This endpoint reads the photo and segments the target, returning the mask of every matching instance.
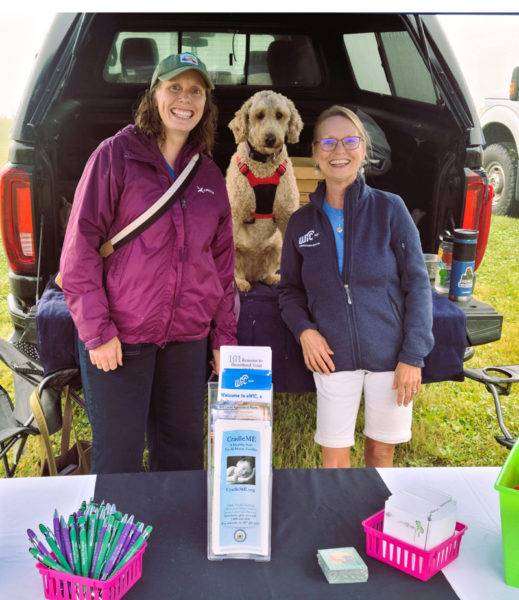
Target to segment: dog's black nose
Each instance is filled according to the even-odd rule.
[[[272,147],[274,146],[276,142],[276,138],[275,134],[271,133],[267,133],[265,136],[265,145],[268,147]]]

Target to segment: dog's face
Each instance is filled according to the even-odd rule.
[[[229,124],[230,128],[233,132],[237,143],[247,140],[254,149],[264,154],[272,154],[279,151],[286,140],[291,143],[297,142],[303,125],[301,118],[292,101],[278,93],[266,90],[258,92],[246,101]]]

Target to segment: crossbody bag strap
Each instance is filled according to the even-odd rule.
[[[166,212],[182,194],[194,178],[201,162],[200,154],[195,154],[170,188],[150,207],[132,222],[113,237],[102,245],[99,251],[101,255],[105,258],[111,254],[116,250],[139,235]]]
[[[99,252],[104,259],[109,256],[116,250],[136,237],[165,213],[179,198],[193,180],[201,163],[201,156],[197,153],[192,158],[169,189],[150,207],[111,239],[106,242],[100,247]],[[58,272],[55,278],[55,282],[61,289],[63,286],[61,274]]]

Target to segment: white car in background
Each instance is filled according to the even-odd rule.
[[[519,216],[519,181],[517,176],[518,168],[519,128],[519,67],[515,67],[512,75],[509,92],[504,91],[495,93],[485,99],[479,110],[481,124],[485,139],[483,166],[487,172],[490,183],[494,189],[492,213],[497,214],[515,216]]]

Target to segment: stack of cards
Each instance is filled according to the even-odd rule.
[[[320,549],[317,554],[318,562],[329,583],[345,583],[366,582],[368,578],[368,568],[353,546],[341,548]]]

